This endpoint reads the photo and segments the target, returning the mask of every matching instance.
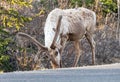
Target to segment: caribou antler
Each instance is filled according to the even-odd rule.
[[[58,44],[56,42],[57,39],[59,34],[60,30],[61,23],[62,15],[60,15],[57,22],[57,26],[56,29],[53,28],[55,32],[55,35],[52,43],[50,47],[50,48],[55,49],[56,46],[57,48]],[[60,48],[60,45],[59,46]]]
[[[22,32],[18,32],[18,34],[16,35],[24,37],[29,39],[36,44],[37,47],[41,49],[47,50],[49,49],[40,43],[34,38],[27,34]]]

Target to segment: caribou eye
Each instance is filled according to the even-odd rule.
[[[57,29],[53,28],[53,31],[56,32],[56,30]]]
[[[55,53],[55,56],[59,55],[58,54],[57,50]]]

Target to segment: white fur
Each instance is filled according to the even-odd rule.
[[[60,57],[61,59],[60,54],[57,48],[56,50],[58,53],[57,57],[55,58],[55,62],[56,60],[58,65],[60,64]]]
[[[62,15],[61,23],[60,27],[60,31],[57,38],[57,42],[55,43],[60,44],[60,39],[61,41],[60,35],[61,34],[64,35],[71,33],[76,34],[80,34],[77,36],[81,37],[79,39],[83,37],[83,33],[84,34],[88,31],[92,33],[94,31],[96,23],[96,16],[94,12],[85,8],[71,9],[64,9],[66,10],[58,9],[59,8],[52,10],[49,14],[46,20],[44,31],[45,37],[45,45],[49,50],[50,48],[50,47],[53,41],[55,35],[55,31],[52,29],[55,28],[55,30],[57,26],[55,25],[57,25],[59,16]],[[60,59],[61,57],[59,52],[58,49],[56,50],[58,53],[56,58],[55,56],[55,60],[59,66],[60,64]],[[79,27],[80,25],[80,29]]]
[[[51,12],[50,13],[47,18],[46,20],[45,29],[44,27],[45,39],[45,46],[49,48],[50,48],[51,45],[54,37],[55,33],[53,30],[53,28],[56,28],[58,17],[60,15],[62,15],[61,9],[56,9]],[[57,39],[58,43],[59,43],[59,42]]]
[[[45,36],[45,46],[49,48],[50,48],[52,42],[54,37],[55,33],[53,30],[54,27],[55,29],[57,24],[58,18],[61,14],[63,16],[61,22],[60,33],[65,34],[72,32],[73,32],[72,28],[74,28],[70,26],[72,26],[72,22],[69,22],[68,19],[68,15],[69,17],[70,13],[73,13],[72,17],[75,17],[76,22],[78,20],[79,22],[79,19],[76,18],[80,17],[83,21],[83,24],[86,29],[90,29],[90,27],[95,25],[96,21],[96,16],[94,12],[85,8],[81,7],[82,8],[74,9],[64,9],[66,10],[59,9],[57,8],[51,11],[48,16],[46,22],[44,30]],[[89,19],[89,20],[84,19],[84,17],[82,17],[83,12],[90,13],[92,13],[94,15],[94,19],[90,18]],[[60,43],[60,37],[59,35],[56,43]]]

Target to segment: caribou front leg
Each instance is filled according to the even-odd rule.
[[[80,57],[81,53],[79,42],[78,40],[73,42],[75,43],[74,44],[76,53],[73,65],[73,67],[76,67]]]
[[[61,69],[63,67],[62,64],[62,53],[65,47],[65,45],[68,39],[68,36],[66,35],[61,35],[61,42],[60,43],[62,47],[61,46],[60,50],[61,57],[60,64]]]

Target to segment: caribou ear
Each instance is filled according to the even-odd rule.
[[[56,47],[52,42],[52,45],[50,47],[51,49],[55,49]]]
[[[56,32],[56,30],[57,29],[53,28],[53,31]]]

